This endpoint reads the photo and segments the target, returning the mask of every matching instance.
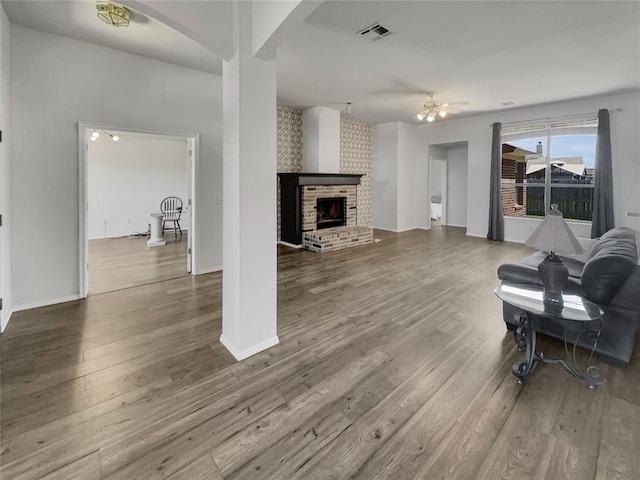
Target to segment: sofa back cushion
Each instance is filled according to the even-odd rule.
[[[611,230],[602,236],[593,246],[590,252],[591,257],[586,263],[582,272],[582,284],[589,294],[589,300],[599,304],[608,305],[612,298],[636,269],[638,262],[638,257],[635,230],[622,227]]]
[[[628,256],[637,263],[638,258],[636,233],[633,229],[625,227],[619,227],[608,231],[597,240],[592,246],[588,254],[592,258],[604,251],[606,253],[618,253],[622,255]]]

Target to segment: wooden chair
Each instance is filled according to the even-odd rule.
[[[166,222],[173,222],[174,235],[177,241],[177,233],[180,232],[180,239],[182,236],[182,231],[179,223],[181,214],[182,213],[183,203],[180,198],[171,196],[173,197],[168,197],[162,200],[160,208],[163,214],[162,231],[164,235],[165,227]]]

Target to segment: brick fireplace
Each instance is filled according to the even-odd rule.
[[[281,235],[283,243],[295,246],[303,246],[308,249],[320,252],[339,249],[373,241],[373,236],[371,227],[358,226],[357,203],[357,186],[360,182],[361,175],[339,174],[280,173],[281,195]]]

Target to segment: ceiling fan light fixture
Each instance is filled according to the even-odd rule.
[[[128,27],[130,19],[130,14],[128,10],[122,6],[109,2],[98,2],[96,6],[98,18],[104,22],[115,27]]]
[[[427,116],[427,122],[432,122],[435,120],[436,116],[436,115],[435,111],[430,111],[428,115]]]
[[[416,116],[419,121],[422,121],[426,116],[426,112],[423,111],[423,112],[418,113]]]
[[[447,111],[445,110],[440,110],[438,113],[438,114],[441,118],[445,118],[447,114]]]

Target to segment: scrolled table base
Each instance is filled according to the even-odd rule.
[[[514,332],[514,338],[518,350],[525,353],[525,360],[514,363],[512,367],[512,372],[520,384],[527,381],[533,372],[538,362],[560,365],[565,370],[574,377],[586,384],[592,389],[606,382],[605,372],[597,366],[589,365],[583,371],[579,366],[577,359],[577,344],[580,337],[584,334],[594,341],[589,360],[590,361],[596,346],[602,324],[601,322],[597,331],[589,330],[584,330],[579,333],[575,341],[571,354],[568,347],[567,334],[565,334],[564,344],[567,355],[567,360],[546,358],[541,352],[536,352],[536,331],[534,318],[529,318],[525,310],[516,315],[517,327]]]

